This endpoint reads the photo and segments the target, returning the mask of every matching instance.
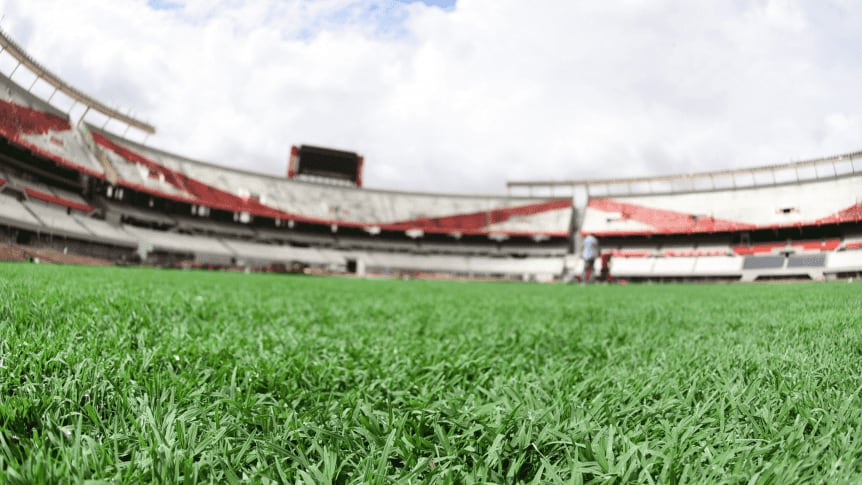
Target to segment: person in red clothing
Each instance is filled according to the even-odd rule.
[[[603,252],[600,257],[601,261],[600,277],[600,281],[611,283],[613,279],[610,273],[610,264],[612,256],[610,252]]]

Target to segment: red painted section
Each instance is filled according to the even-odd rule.
[[[558,199],[549,201],[520,206],[503,208],[487,211],[431,218],[420,218],[387,224],[389,228],[396,230],[418,229],[428,232],[460,232],[475,231],[492,224],[503,223],[516,216],[528,216],[550,211],[571,207],[572,203],[570,199]]]
[[[621,214],[622,218],[636,221],[651,226],[653,230],[629,231],[622,232],[618,231],[596,232],[598,236],[617,235],[652,234],[683,234],[698,233],[727,232],[756,229],[755,225],[740,222],[718,219],[673,211],[646,207],[604,198],[589,199],[588,207],[594,209],[606,212],[617,212]]]
[[[771,254],[776,250],[787,249],[801,249],[807,251],[833,251],[839,248],[840,244],[840,239],[836,238],[821,240],[813,240],[791,241],[789,245],[785,242],[781,242],[759,243],[751,245],[739,245],[733,247],[733,252],[738,255]]]
[[[787,248],[786,242],[771,242],[769,243],[759,243],[751,245],[737,245],[732,248],[733,252],[738,255],[771,254],[773,250]]]
[[[856,204],[826,217],[815,220],[780,224],[757,225],[753,224],[701,217],[696,220],[693,215],[678,212],[652,208],[621,202],[611,199],[590,199],[587,207],[606,212],[620,212],[623,219],[631,219],[652,226],[652,230],[600,231],[594,231],[595,236],[634,236],[656,234],[680,234],[722,232],[730,232],[812,226],[862,221],[862,203]]]
[[[667,257],[690,257],[713,256],[726,256],[730,250],[729,246],[728,249],[724,251],[720,250],[694,250],[672,251],[663,251],[662,254]]]
[[[360,156],[358,159],[357,174],[357,178],[356,183],[357,187],[362,187],[363,177],[364,157]]]
[[[791,246],[810,251],[832,251],[838,249],[840,246],[840,239],[836,238],[831,239],[793,242]]]
[[[514,216],[535,214],[546,211],[571,207],[570,199],[561,199],[541,203],[477,213],[392,223],[376,224],[330,219],[308,217],[279,210],[262,204],[254,199],[246,199],[203,183],[180,172],[172,170],[129,149],[115,143],[106,137],[97,133],[93,133],[94,141],[101,146],[113,151],[127,160],[147,167],[156,175],[160,174],[165,181],[189,196],[179,196],[166,193],[147,187],[121,180],[120,184],[138,191],[173,200],[235,212],[247,212],[254,215],[306,223],[360,228],[376,226],[384,230],[400,231],[410,229],[420,229],[429,233],[443,233],[460,232],[466,235],[480,235],[489,234],[486,225],[505,221]],[[563,238],[569,234],[562,232],[504,232],[511,236],[533,236],[539,234]]]
[[[298,147],[294,145],[291,148],[290,156],[288,166],[287,178],[291,179],[296,175],[297,169],[297,163],[299,155],[298,152]]]
[[[11,135],[16,136],[23,134],[27,135],[38,134],[45,134],[51,131],[65,131],[71,129],[70,123],[66,120],[55,115],[35,110],[6,101],[0,99],[0,130],[5,135]],[[7,136],[8,139],[13,137]]]
[[[824,218],[819,219],[811,225],[816,225],[851,222],[858,222],[862,221],[862,201]]]
[[[857,241],[853,242],[849,242],[845,243],[845,249],[862,249],[862,241]]]
[[[616,258],[630,258],[651,257],[655,255],[655,253],[651,251],[624,250],[609,250],[607,251],[602,251],[602,254],[608,254]]]
[[[13,143],[29,150],[33,153],[53,161],[58,164],[103,180],[104,174],[97,172],[49,152],[24,139],[23,135],[34,135],[45,134],[51,131],[57,132],[71,130],[71,124],[66,120],[55,115],[35,110],[6,101],[0,100],[0,135]],[[62,140],[52,138],[53,143],[62,145]]]
[[[55,195],[30,188],[25,188],[25,193],[30,197],[50,203],[67,207],[87,213],[92,211],[93,207],[86,204],[56,196]]]
[[[785,249],[801,249],[807,251],[816,251],[823,252],[837,250],[840,246],[840,239],[836,238],[821,240],[791,241],[789,247],[786,241],[778,242],[757,243],[750,245],[737,245],[724,250],[686,250],[662,251],[660,255],[666,257],[704,257],[727,256],[730,250],[733,254],[743,256],[747,255],[770,254]],[[617,257],[629,258],[636,257],[653,257],[657,255],[654,251],[638,250],[610,250],[602,252]],[[862,247],[862,242],[859,242],[857,247]],[[845,245],[845,249],[851,246]]]
[[[6,180],[1,178],[0,179],[0,187],[4,186],[6,184]]]

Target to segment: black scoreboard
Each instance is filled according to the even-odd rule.
[[[291,178],[299,176],[309,176],[350,182],[358,187],[362,186],[363,157],[357,153],[307,145],[292,146],[287,176]]]

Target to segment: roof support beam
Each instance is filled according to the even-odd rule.
[[[56,75],[30,57],[24,50],[0,29],[0,49],[7,52],[17,60],[18,64],[9,76],[11,78],[19,67],[23,65],[40,79],[42,79],[56,89],[61,91],[72,99],[110,118],[115,119],[149,134],[155,133],[155,127],[147,123],[113,109],[88,95],[67,84]]]

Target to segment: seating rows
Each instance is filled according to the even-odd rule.
[[[854,232],[856,231],[844,234],[843,239],[843,247],[846,249],[853,249],[862,248],[862,232]]]
[[[72,213],[72,217],[83,227],[100,241],[107,242],[123,246],[128,246],[137,247],[138,240],[120,227],[98,219]]]
[[[556,275],[562,270],[562,257],[513,258],[472,255],[437,255],[400,253],[367,249],[357,250],[316,247],[302,247],[178,233],[154,230],[128,225],[114,226],[104,221],[77,214],[70,215],[55,206],[38,202],[20,202],[12,197],[0,195],[0,221],[5,224],[63,236],[103,243],[107,242],[128,247],[137,247],[142,244],[153,250],[192,255],[198,262],[226,264],[254,264],[299,262],[312,265],[343,267],[348,259],[362,259],[370,270],[387,271],[428,271],[435,272],[512,275],[531,274]]]
[[[64,211],[47,204],[37,203],[25,203],[26,207],[41,221],[42,225],[49,228],[53,231],[59,230],[59,231],[74,235],[82,235],[86,237],[91,237],[95,236],[78,223],[76,219],[71,217]]]
[[[11,187],[15,187],[25,193],[30,198],[80,211],[86,213],[92,212],[93,208],[81,196],[68,191],[45,185],[35,181],[25,180],[9,175],[3,175],[8,178],[8,182],[0,183],[0,188],[7,183]]]
[[[826,239],[790,241],[758,243],[747,245],[737,245],[733,247],[733,253],[740,255],[773,254],[784,252],[820,252],[833,251],[839,249],[841,242],[841,238],[828,238]]]
[[[151,245],[154,249],[182,253],[191,253],[209,255],[214,255],[230,257],[234,255],[232,251],[217,239],[205,237],[188,235],[147,229],[129,225],[125,225],[124,230],[140,242]]]
[[[30,229],[43,227],[42,223],[19,201],[12,197],[0,194],[0,219],[6,224],[18,227],[24,227]]]
[[[357,227],[377,227],[385,230],[402,231],[414,229],[434,233],[484,234],[497,232],[514,235],[567,237],[571,221],[572,204],[570,199],[557,199],[443,195],[370,190],[351,187],[319,185],[306,182],[271,177],[207,165],[146,147],[91,127],[94,140],[115,167],[122,185],[164,197],[214,208],[300,222]]]
[[[828,273],[862,271],[862,249],[823,253],[805,253],[786,256],[782,255],[710,256],[665,258],[659,257],[625,258],[611,260],[611,274],[616,278],[688,278],[725,277],[752,280],[760,276],[796,276],[804,274],[816,279]]]
[[[628,243],[616,244],[603,249],[602,252],[617,258],[639,258],[656,256],[669,257],[723,256],[731,254],[731,248],[730,239],[722,242],[671,242],[667,243],[648,241],[635,241]]]
[[[853,173],[834,178],[779,185],[717,190],[707,193],[684,193],[634,196],[610,198],[602,197],[590,199],[584,212],[581,230],[601,236],[624,236],[666,234],[698,234],[724,232],[734,232],[843,223],[857,223],[862,221],[862,195],[858,189],[862,184],[862,173]]]
[[[92,151],[88,148],[85,136],[71,125],[66,114],[55,109],[19,87],[0,73],[0,82],[6,89],[0,88],[0,135],[18,145],[52,160],[59,164],[93,176],[104,177],[104,170]]]
[[[810,253],[835,251],[842,248],[849,249],[862,247],[862,241],[845,241],[843,245],[841,238],[827,238],[812,240],[794,240],[788,241],[756,243],[744,245],[716,244],[694,244],[674,243],[668,244],[636,242],[629,244],[620,244],[602,250],[602,254],[609,254],[615,258],[647,258],[654,257],[677,258],[686,258],[706,256],[720,256],[737,255],[741,256],[789,253]]]
[[[70,215],[55,206],[38,202],[21,202],[10,196],[0,196],[0,219],[3,223],[98,242],[111,242],[133,248],[143,244],[155,250],[189,255],[199,262],[211,262],[223,264],[264,264],[274,262],[298,262],[314,265],[343,267],[349,259],[362,260],[370,271],[382,272],[405,271],[436,272],[481,275],[542,275],[552,277],[562,273],[565,256],[520,258],[473,255],[404,253],[369,249],[343,249],[316,247],[302,247],[160,231],[127,225],[116,226],[79,214]],[[840,251],[802,253],[788,257],[762,253],[747,255],[614,258],[611,263],[612,274],[618,278],[754,277],[759,274],[774,275],[809,273],[816,275],[825,272],[862,271],[862,250],[846,250]],[[813,247],[813,243],[805,243],[804,247]]]
[[[158,196],[219,209],[287,220],[358,227],[376,227],[395,231],[418,230],[426,232],[472,234],[504,233],[510,235],[568,237],[572,208],[571,199],[559,199],[445,195],[378,191],[345,187],[327,186],[266,176],[207,165],[148,148],[106,133],[90,126],[80,129],[72,126],[67,117],[5,78],[0,82],[6,89],[0,89],[0,136],[63,165],[100,178],[105,178],[105,169],[98,157],[102,155],[123,186]],[[34,189],[31,194],[35,198],[84,211],[92,210],[84,205],[71,204],[49,191]]]

